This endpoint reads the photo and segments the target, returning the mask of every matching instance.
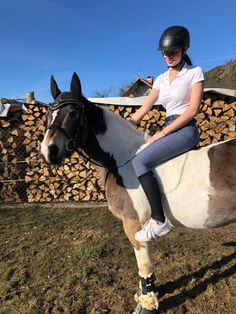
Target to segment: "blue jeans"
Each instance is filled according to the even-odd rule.
[[[144,149],[136,155],[132,162],[134,170],[137,176],[138,177],[150,171],[154,167],[159,165],[166,161],[186,152],[194,148],[198,144],[200,139],[199,136],[198,128],[196,127],[195,120],[193,119],[183,127],[168,135],[160,139],[149,145]],[[174,121],[179,115],[174,115],[166,118],[166,125],[168,125]]]

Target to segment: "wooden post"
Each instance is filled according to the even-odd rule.
[[[34,93],[32,90],[31,92],[27,92],[26,95],[26,101],[27,103],[31,103],[35,98],[34,97]]]

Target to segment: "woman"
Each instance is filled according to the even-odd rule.
[[[179,26],[173,26],[166,29],[160,38],[158,50],[161,51],[169,69],[168,71],[158,76],[153,85],[152,91],[144,103],[132,116],[130,122],[136,126],[144,116],[152,107],[158,98],[166,110],[166,121],[165,128],[161,131],[153,135],[149,141],[149,145],[136,156],[133,160],[133,167],[147,197],[151,208],[151,217],[145,224],[142,230],[136,233],[135,238],[139,241],[149,241],[154,239],[167,233],[171,230],[171,226],[164,214],[162,206],[160,192],[158,184],[152,172],[153,167],[189,150],[198,144],[199,140],[199,135],[194,118],[198,112],[201,102],[204,85],[204,76],[201,68],[192,66],[191,60],[186,53],[190,43],[190,36],[188,31],[185,27]]]

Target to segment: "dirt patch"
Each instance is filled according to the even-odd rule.
[[[112,216],[106,208],[42,208],[33,206],[21,208],[0,209],[0,313],[12,314],[19,313],[102,313],[125,314],[131,313],[136,306],[133,296],[138,286],[137,266],[131,245],[124,235],[121,222]],[[210,230],[194,230],[179,228],[154,243],[153,253],[155,264],[155,272],[159,283],[160,313],[197,313],[236,313],[236,224],[233,225]]]

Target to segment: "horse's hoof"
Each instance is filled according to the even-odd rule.
[[[156,314],[159,312],[155,309],[151,310],[146,309],[141,306],[141,304],[138,304],[136,308],[135,307],[135,311],[134,314]]]
[[[136,293],[134,297],[135,300],[138,304],[136,308],[134,313],[141,314],[152,314],[157,313],[158,305],[159,307],[158,297],[158,293],[153,291],[146,294],[142,294],[142,290],[139,288]]]

